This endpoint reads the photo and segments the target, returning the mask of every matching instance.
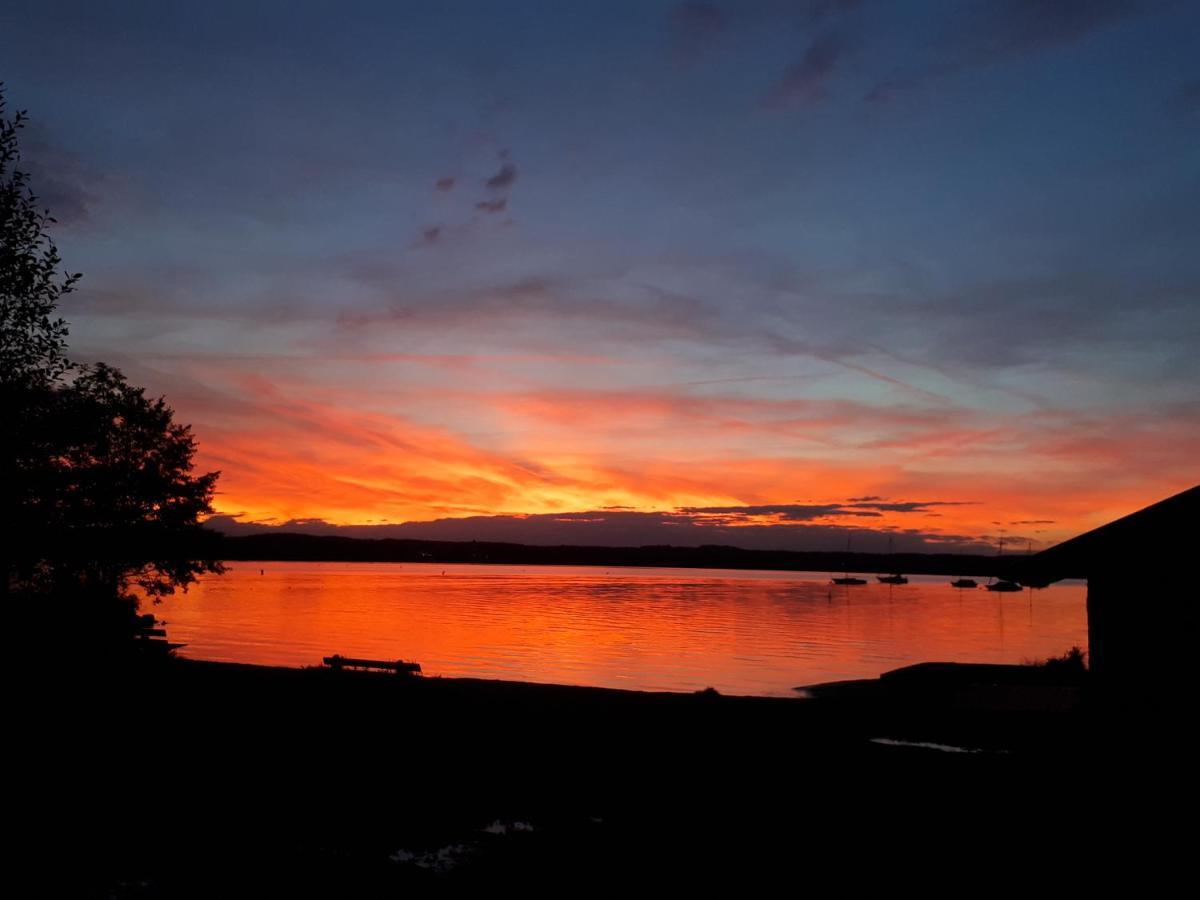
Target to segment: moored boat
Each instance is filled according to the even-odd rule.
[[[1023,590],[1022,585],[1015,581],[1001,577],[993,576],[985,586],[988,591],[995,592],[1019,592]],[[1003,556],[1004,539],[1000,538],[997,559]]]
[[[908,578],[898,572],[890,575],[877,575],[877,580],[881,583],[892,585],[902,585],[908,583]],[[893,554],[893,538],[889,534],[888,541],[888,557],[890,561]]]
[[[850,586],[866,585],[867,581],[861,578],[849,575],[848,569],[849,565],[850,541],[850,537],[848,533],[846,549],[847,557],[846,561],[847,569],[843,577],[831,577],[831,584],[835,585]]]
[[[986,585],[986,590],[994,592],[1019,592],[1024,589],[1019,583],[1009,580],[1001,579]]]

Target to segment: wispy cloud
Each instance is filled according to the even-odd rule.
[[[910,513],[920,513],[927,512],[934,507],[975,505],[975,501],[910,501],[884,502],[877,499],[870,501],[860,501],[848,503],[848,507],[852,509],[870,509],[885,512]]]
[[[699,516],[711,520],[719,520],[723,525],[748,524],[757,519],[767,517],[783,522],[809,521],[847,516],[852,517],[879,517],[877,512],[846,508],[837,504],[808,505],[802,504],[769,504],[763,505],[724,506],[710,507],[684,507],[679,512],[692,516]]]
[[[490,190],[498,191],[510,188],[516,181],[518,176],[516,166],[511,163],[505,163],[496,173],[485,181],[485,186]]]
[[[764,98],[765,106],[775,108],[812,105],[820,102],[827,98],[827,85],[848,48],[843,38],[831,33],[822,36],[813,41],[801,58],[786,69],[780,79]]]
[[[426,246],[431,246],[439,241],[442,236],[443,228],[441,225],[437,225],[424,228],[421,233],[419,240],[419,244]]]
[[[1019,57],[1073,44],[1123,19],[1154,13],[1165,4],[1132,0],[1056,0],[1052,3],[1033,0],[992,0],[951,19],[933,44],[928,61],[877,82],[867,95],[869,102],[883,102],[950,77]]]
[[[21,137],[22,156],[18,167],[29,174],[31,187],[37,198],[37,206],[48,210],[60,226],[69,227],[85,224],[90,221],[93,210],[99,202],[98,189],[107,181],[78,157],[58,144],[45,129],[32,122]]]

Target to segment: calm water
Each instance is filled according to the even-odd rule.
[[[226,575],[206,577],[186,595],[169,598],[154,611],[168,622],[169,639],[187,643],[182,655],[205,659],[296,666],[315,665],[330,654],[419,661],[427,675],[464,676],[689,692],[711,686],[726,694],[792,695],[795,685],[871,676],[914,661],[937,660],[1015,663],[1060,654],[1073,645],[1086,646],[1085,585],[1066,582],[1041,591],[1006,594],[951,589],[947,578],[916,576],[905,586],[877,585],[831,588],[824,574],[714,570],[440,565],[434,564],[232,562]]]

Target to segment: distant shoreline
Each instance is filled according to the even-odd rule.
[[[680,568],[838,573],[846,571],[866,573],[955,576],[1002,577],[1014,574],[1028,554],[1015,554],[1003,557],[959,554],[917,554],[833,553],[822,551],[750,550],[728,546],[677,547],[673,546],[614,547],[594,546],[548,546],[487,542],[448,542],[402,539],[373,539],[283,533],[222,537],[216,555],[228,561],[325,562],[367,562],[627,567],[632,568]]]

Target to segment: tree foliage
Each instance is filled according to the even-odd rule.
[[[0,383],[50,385],[70,369],[66,354],[67,325],[55,314],[60,297],[72,291],[79,274],[59,276],[60,256],[47,230],[54,221],[47,210],[39,207],[27,174],[19,169],[20,159],[18,136],[27,119],[25,112],[17,112],[11,119],[7,118],[3,87],[0,83]]]
[[[25,452],[14,460],[18,472],[16,506],[25,536],[22,542],[57,548],[53,556],[67,565],[68,578],[101,591],[122,593],[133,584],[154,598],[190,584],[201,571],[220,571],[215,561],[195,558],[186,551],[201,549],[205,536],[197,530],[198,517],[210,513],[217,472],[192,475],[195,441],[189,427],[173,422],[174,413],[163,398],[149,399],[143,389],[130,385],[119,371],[102,363],[74,368],[70,379],[46,392],[40,408],[27,417]]]
[[[5,592],[28,599],[49,596],[103,610],[109,621],[132,620],[138,602],[134,588],[153,598],[187,587],[200,573],[221,571],[212,537],[199,527],[200,518],[210,513],[218,473],[193,474],[196,444],[189,426],[177,424],[169,404],[128,383],[120,371],[106,364],[74,365],[66,357],[67,325],[57,314],[58,301],[74,287],[79,275],[59,275],[60,257],[48,230],[55,220],[38,206],[27,176],[19,170],[18,135],[26,120],[24,112],[7,119],[0,84],[0,389],[5,425],[0,447],[0,513],[4,520]]]

